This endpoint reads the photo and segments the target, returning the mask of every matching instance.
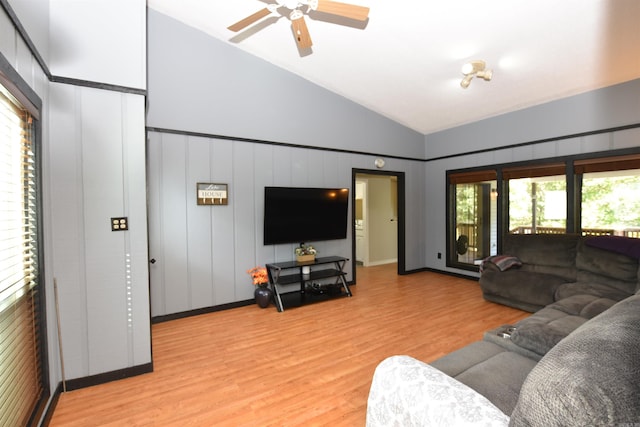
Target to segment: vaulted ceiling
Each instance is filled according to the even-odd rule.
[[[227,30],[228,26],[277,1],[273,0],[148,0],[148,6],[315,83],[419,132],[426,134],[640,77],[640,0],[393,0],[343,0],[370,8],[368,21],[362,23],[324,13],[310,12],[305,18],[313,43],[312,49],[298,50],[288,17],[275,12],[237,33]],[[483,59],[494,74],[490,82],[474,78],[467,89],[461,88],[461,67],[468,60]]]

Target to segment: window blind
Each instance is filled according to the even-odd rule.
[[[492,181],[497,179],[497,173],[495,169],[487,169],[489,170],[467,171],[469,172],[451,173],[449,176],[449,184],[461,184],[478,183],[488,181]]]
[[[44,394],[41,343],[38,275],[37,198],[35,156],[32,118],[26,110],[22,109],[16,99],[0,85],[0,304],[0,425],[20,426],[34,424],[38,405]]]
[[[552,163],[550,164],[534,164],[530,165],[506,168],[503,169],[503,179],[507,180],[511,179],[532,178],[550,176],[565,175],[566,167],[565,163]]]
[[[640,169],[640,155],[636,154],[631,155],[600,158],[577,160],[574,163],[574,169],[576,174],[582,174],[594,172],[605,172],[623,170],[627,170]]]

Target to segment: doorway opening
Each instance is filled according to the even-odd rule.
[[[352,169],[352,234],[353,238],[352,253],[352,267],[354,283],[356,282],[356,269],[357,265],[366,266],[373,266],[397,262],[397,275],[405,275],[405,172],[398,172],[362,169]]]

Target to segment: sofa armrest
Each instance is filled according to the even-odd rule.
[[[368,399],[366,421],[366,427],[391,426],[416,426],[439,425],[472,426],[507,426],[510,419],[486,398],[467,386],[429,365],[408,356],[392,356],[381,362],[375,371]]]

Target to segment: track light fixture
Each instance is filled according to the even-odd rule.
[[[480,60],[475,60],[464,64],[461,71],[465,76],[460,83],[461,87],[466,89],[470,84],[473,77],[483,78],[486,81],[490,81],[492,77],[492,70],[486,69],[486,65],[484,61]]]

